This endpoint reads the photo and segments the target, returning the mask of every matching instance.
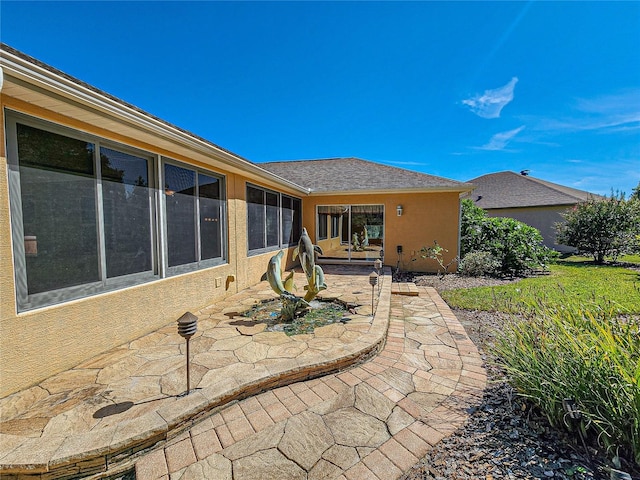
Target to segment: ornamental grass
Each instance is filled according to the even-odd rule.
[[[627,314],[614,302],[588,301],[567,296],[563,303],[539,301],[520,310],[521,315],[514,315],[499,334],[493,350],[499,364],[505,369],[512,384],[542,410],[553,425],[564,426],[577,433],[578,428],[590,440],[605,448],[611,458],[625,458],[640,465],[640,317],[637,313]],[[563,399],[572,399],[581,415],[580,422],[572,422],[563,406]]]

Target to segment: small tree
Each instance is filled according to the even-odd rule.
[[[632,190],[632,194],[631,195],[630,200],[636,200],[640,201],[640,181],[637,186]]]
[[[557,242],[577,248],[579,253],[592,256],[596,264],[603,264],[606,257],[612,257],[614,262],[620,254],[632,253],[638,250],[638,237],[640,233],[640,202],[634,199],[626,200],[623,194],[614,194],[603,199],[590,198],[586,201],[579,204],[563,215],[567,223],[556,224]]]

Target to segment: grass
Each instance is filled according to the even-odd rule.
[[[573,430],[580,429],[592,442],[605,448],[611,458],[623,458],[640,467],[640,272],[616,266],[606,265],[598,266],[583,257],[570,257],[550,265],[550,275],[529,278],[501,286],[443,291],[442,296],[451,307],[514,313],[499,332],[493,352],[497,362],[505,368],[510,381],[523,396],[527,397],[543,411],[552,423],[558,426],[565,425]],[[582,418],[573,424],[563,407],[563,399],[573,400]],[[619,262],[640,263],[640,256],[624,256]]]
[[[548,307],[557,307],[566,303],[567,299],[572,299],[604,306],[612,304],[622,313],[640,313],[640,273],[626,268],[609,266],[598,266],[579,257],[571,257],[551,265],[549,275],[526,278],[514,283],[493,287],[481,287],[469,289],[459,289],[442,292],[442,297],[452,307],[465,309],[517,313],[532,307],[542,300]]]

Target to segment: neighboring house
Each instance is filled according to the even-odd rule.
[[[437,265],[430,261],[409,262],[412,253],[436,240],[455,258],[458,252],[459,196],[473,188],[468,184],[354,159],[255,164],[204,139],[168,123],[5,45],[0,46],[0,367],[0,398],[174,321],[187,310],[203,307],[260,281],[270,257],[281,248],[286,252],[286,268],[293,268],[292,252],[305,226],[314,242],[325,247],[324,261],[372,264],[384,248],[384,264],[395,266],[400,259],[413,269],[435,272]],[[396,255],[401,245],[404,257]]]
[[[575,248],[564,245],[560,245],[555,242],[555,224],[564,221],[562,214],[575,205],[597,195],[584,191],[564,186],[532,177],[524,171],[519,174],[509,171],[505,171],[481,176],[468,181],[476,187],[468,198],[472,199],[476,206],[483,208],[490,217],[509,217],[523,222],[538,229],[542,234],[545,245],[561,252],[572,252]]]

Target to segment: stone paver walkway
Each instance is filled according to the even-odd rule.
[[[168,442],[166,446],[146,455],[136,463],[137,479],[168,480],[223,479],[227,480],[334,479],[375,479],[386,480],[398,478],[419,460],[434,445],[464,422],[467,408],[480,402],[486,376],[476,349],[455,317],[432,288],[417,288],[420,297],[393,297],[388,337],[383,351],[370,361],[344,372],[286,386],[249,398],[224,409]]]
[[[316,329],[314,333],[289,337],[281,332],[265,332],[266,325],[237,315],[255,303],[276,297],[265,282],[199,311],[198,333],[191,339],[191,394],[186,395],[185,341],[178,335],[175,323],[72,368],[33,387],[0,400],[0,477],[4,479],[97,478],[135,468],[138,479],[187,479],[382,478],[397,478],[435,443],[465,421],[467,405],[478,402],[486,380],[481,359],[458,321],[433,289],[412,287],[420,296],[391,297],[390,270],[375,290],[375,315],[371,315],[370,269],[350,266],[325,267],[328,289],[321,294],[326,299],[337,298],[351,307],[342,322]]]
[[[288,336],[281,332],[268,332],[264,323],[254,322],[238,315],[261,301],[278,298],[265,281],[195,313],[198,317],[198,333],[190,340],[192,392],[187,396],[180,396],[186,389],[186,373],[185,340],[178,335],[176,322],[48,379],[35,386],[0,400],[0,476],[9,479],[14,475],[30,475],[34,478],[58,478],[68,475],[87,475],[111,469],[134,454],[166,440],[218,406],[280,386],[342,369],[377,351],[384,340],[388,325],[390,276],[384,276],[378,298],[375,317],[371,315],[372,290],[368,280],[369,269],[343,266],[326,268],[326,281],[330,287],[318,296],[325,299],[338,299],[351,307],[342,322],[318,328],[311,334]]]

